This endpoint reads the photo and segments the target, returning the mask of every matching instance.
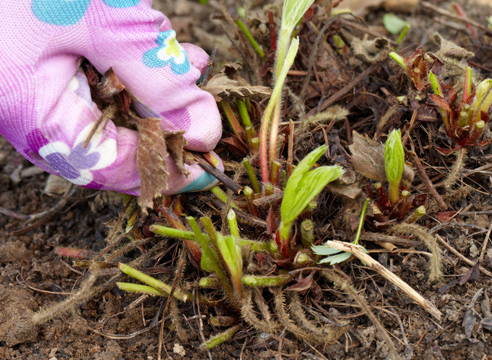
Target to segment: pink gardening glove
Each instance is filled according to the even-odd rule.
[[[0,132],[19,152],[33,163],[51,173],[62,176],[76,184],[90,188],[114,190],[134,195],[140,194],[140,180],[136,165],[138,132],[117,126],[111,121],[100,127],[84,149],[83,144],[101,113],[91,98],[87,79],[79,67],[81,57],[87,58],[101,74],[111,67],[121,82],[138,100],[134,106],[140,116],[161,118],[161,129],[169,131],[185,130],[186,149],[204,152],[213,150],[221,135],[221,120],[213,97],[195,85],[209,58],[204,51],[192,45],[186,45],[186,50],[177,42],[169,20],[161,13],[151,9],[151,0],[0,0]],[[196,165],[187,167],[190,174],[187,178],[179,172],[170,156],[166,161],[169,173],[167,194],[203,190],[215,184],[215,179]]]

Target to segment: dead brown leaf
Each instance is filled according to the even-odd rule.
[[[164,137],[167,149],[170,154],[173,158],[176,165],[179,171],[186,176],[190,173],[186,170],[185,166],[183,152],[184,145],[186,145],[186,141],[184,137],[185,130],[172,132],[164,131],[162,132]]]
[[[355,131],[353,131],[353,144],[349,145],[349,148],[352,154],[355,170],[365,177],[375,180],[380,181],[386,180],[386,174],[384,164],[384,145],[365,136],[365,137],[359,134]],[[409,165],[405,164],[402,179],[403,183],[410,184],[413,180],[414,176],[414,172]]]
[[[153,205],[153,197],[161,195],[162,190],[167,189],[167,178],[168,172],[166,169],[165,157],[169,155],[167,149],[166,143],[160,127],[160,119],[154,118],[148,118],[144,119],[138,119],[136,123],[138,131],[140,136],[137,153],[137,166],[141,180],[141,193],[138,202],[144,212]]]

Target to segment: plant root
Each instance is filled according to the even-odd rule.
[[[388,333],[376,316],[371,310],[370,306],[364,298],[360,296],[357,292],[349,283],[333,270],[325,270],[327,271],[322,271],[322,275],[330,281],[334,283],[340,290],[346,293],[361,306],[362,309],[374,324],[378,330],[381,336],[385,341],[394,360],[401,359],[395,347],[395,346]]]
[[[463,170],[465,159],[466,161],[466,155],[467,151],[465,149],[461,149],[457,151],[456,157],[456,161],[454,162],[452,167],[448,175],[444,181],[443,183],[446,189],[450,189],[452,185],[454,185],[459,178]]]
[[[264,320],[258,318],[255,313],[253,307],[252,295],[251,291],[246,291],[245,298],[242,305],[241,310],[241,314],[246,323],[252,326],[259,331],[273,334],[280,331],[281,327],[277,322],[271,320],[271,316],[265,303],[263,299],[259,293],[255,298],[258,307],[263,314]]]
[[[321,326],[317,325],[311,321],[307,318],[302,307],[300,299],[298,293],[293,293],[290,297],[291,301],[290,308],[291,312],[297,320],[300,326],[301,326],[308,331],[316,335],[317,338],[321,340],[322,343],[326,345],[330,345],[336,342],[348,329],[348,323],[340,325],[329,325]]]
[[[92,297],[94,294],[93,286],[97,279],[99,274],[99,270],[97,266],[93,266],[88,277],[82,283],[78,291],[65,300],[54,305],[41,310],[35,314],[32,319],[33,324],[38,325],[42,324],[56,317],[58,317],[62,314],[70,311],[73,307],[78,305]]]
[[[404,233],[416,236],[420,240],[424,243],[431,252],[432,256],[430,260],[430,269],[429,280],[432,282],[436,282],[442,280],[442,262],[441,251],[439,247],[436,239],[424,228],[420,226],[415,224],[410,224],[402,223],[394,226],[388,229],[388,232],[392,234],[404,234]]]

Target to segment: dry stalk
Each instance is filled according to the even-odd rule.
[[[404,234],[404,233],[416,236],[420,240],[421,240],[432,253],[430,268],[429,280],[432,282],[438,281],[442,279],[442,262],[441,251],[437,243],[437,240],[424,228],[416,224],[401,223],[393,226],[387,230],[389,233],[396,234]]]
[[[438,320],[441,320],[442,313],[429,301],[422,296],[399,277],[387,269],[381,264],[366,253],[361,250],[361,246],[338,241],[327,241],[325,244],[332,248],[345,252],[350,252],[367,266],[373,269],[385,278],[401,289],[403,291],[423,308]]]
[[[354,288],[344,279],[333,270],[328,270],[326,271],[322,271],[322,274],[330,281],[334,282],[335,284],[340,290],[345,292],[357,302],[379,331],[382,337],[385,341],[394,360],[401,359],[395,347],[395,346],[388,333],[381,323],[372,311],[369,305],[364,298],[360,296]]]

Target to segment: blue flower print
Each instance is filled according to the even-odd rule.
[[[190,70],[190,65],[187,53],[176,40],[176,33],[172,30],[160,32],[156,40],[157,47],[144,53],[143,61],[146,66],[150,68],[157,68],[166,66],[167,64],[171,64],[171,69],[175,74],[182,75],[186,73]]]
[[[192,182],[178,192],[179,193],[194,192],[206,190],[210,188],[216,184],[218,182],[216,178],[210,174],[206,172],[205,172],[201,174]]]
[[[111,7],[118,8],[125,8],[135,6],[139,4],[140,0],[104,0],[104,3],[109,6]]]
[[[115,139],[109,139],[101,142],[101,135],[96,132],[87,146],[87,147],[82,146],[92,128],[92,125],[88,125],[78,136],[72,149],[65,143],[61,141],[57,141],[49,143],[41,147],[38,152],[47,164],[61,176],[65,178],[74,184],[84,186],[89,184],[93,181],[93,176],[90,170],[95,170],[108,167],[115,161],[117,152],[116,143]]]
[[[32,0],[31,8],[36,17],[43,22],[55,25],[64,26],[74,25],[83,17],[91,1],[92,0]],[[104,3],[108,6],[115,8],[126,8],[138,5],[141,0],[104,0]]]
[[[33,12],[37,18],[44,22],[56,25],[68,26],[76,24],[84,15],[89,5],[91,0],[32,0],[31,7]]]

